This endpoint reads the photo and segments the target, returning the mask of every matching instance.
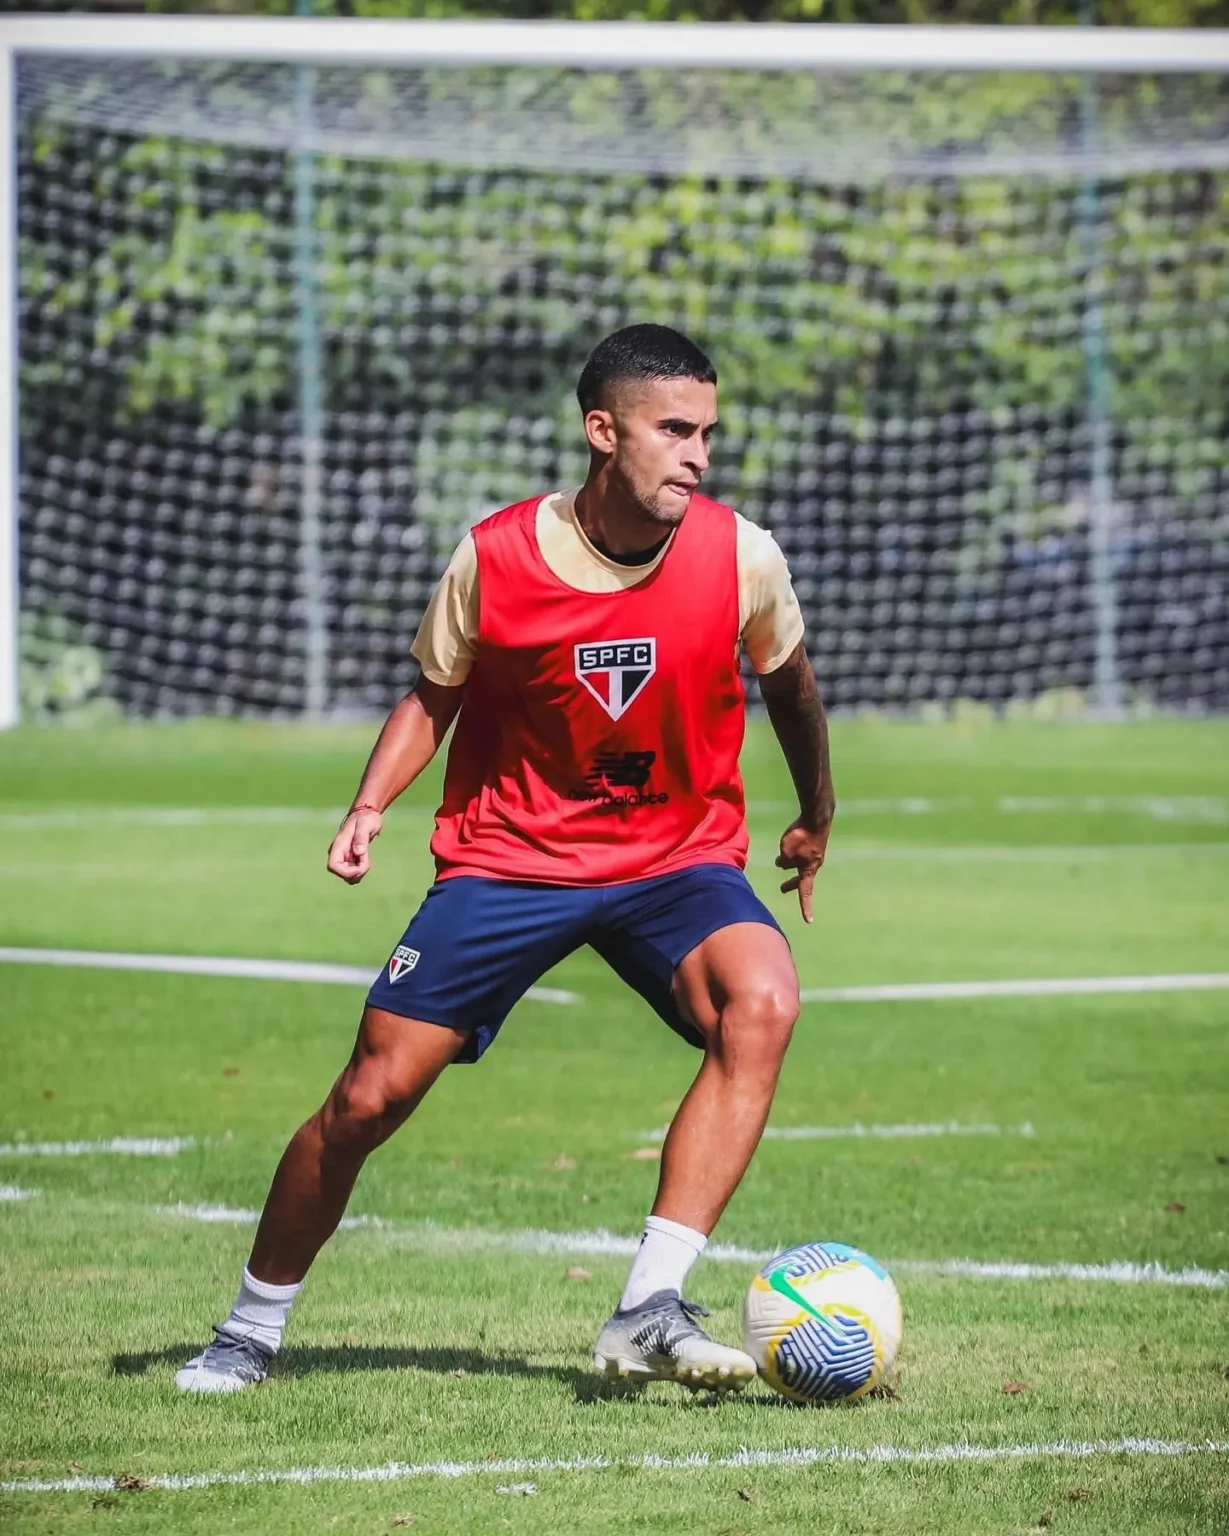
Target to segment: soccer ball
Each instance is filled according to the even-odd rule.
[[[895,1285],[883,1266],[860,1250],[839,1242],[801,1244],[776,1256],[753,1280],[746,1299],[743,1320],[744,1345],[764,1378],[780,1393],[800,1403],[858,1399],[881,1383],[899,1350],[903,1325],[901,1305]]]

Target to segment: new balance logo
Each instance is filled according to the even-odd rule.
[[[596,814],[612,814],[631,808],[665,805],[670,800],[667,792],[653,792],[648,789],[649,777],[657,755],[653,750],[633,751],[625,752],[609,751],[597,753],[585,778],[584,785],[568,790],[568,800],[592,802]]]
[[[604,784],[611,788],[623,788],[644,789],[657,754],[652,751],[630,751],[626,752],[605,752],[597,754],[589,771],[586,775],[586,782],[591,788],[598,789]]]
[[[613,720],[618,720],[640,694],[656,670],[656,643],[654,638],[576,644],[574,652],[576,677]]]
[[[398,946],[388,964],[388,972],[390,984],[396,982],[415,968],[420,958],[420,952],[405,946]]]

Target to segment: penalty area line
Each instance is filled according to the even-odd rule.
[[[1229,1453],[1229,1441],[1186,1442],[1127,1436],[1121,1439],[1088,1441],[1062,1440],[994,1446],[960,1443],[918,1448],[890,1445],[809,1447],[774,1450],[744,1449],[724,1457],[700,1451],[683,1456],[642,1455],[619,1459],[606,1456],[501,1458],[485,1461],[389,1462],[372,1466],[322,1466],[177,1474],[154,1474],[143,1480],[147,1488],[175,1492],[222,1486],[379,1482],[397,1482],[423,1478],[458,1479],[527,1473],[625,1471],[701,1472],[761,1468],[804,1469],[814,1466],[916,1465],[1064,1459],[1085,1460],[1100,1456],[1157,1457],[1175,1458]],[[0,1483],[0,1493],[98,1493],[118,1486],[114,1477],[77,1476],[59,1479],[16,1479]]]
[[[370,986],[382,967],[351,966],[306,961],[70,950],[15,947],[0,947],[0,964],[12,964],[206,976],[221,978]],[[533,986],[524,995],[532,1001],[567,1006],[581,1003],[580,995],[560,988]]]

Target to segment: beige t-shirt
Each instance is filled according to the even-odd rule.
[[[780,667],[804,637],[804,624],[784,556],[770,533],[736,513],[740,640],[753,666],[762,675]],[[477,654],[479,617],[477,552],[472,534],[466,534],[457,548],[429,604],[411,649],[427,679],[441,686],[463,685]],[[560,580],[583,592],[608,593],[631,587],[644,580],[666,556],[670,543],[647,565],[626,566],[606,558],[587,538],[574,515],[575,490],[546,495],[537,508],[536,535],[545,562]]]

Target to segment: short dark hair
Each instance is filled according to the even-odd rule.
[[[594,348],[578,380],[577,397],[583,413],[603,407],[608,403],[613,386],[625,382],[688,379],[717,384],[717,371],[708,356],[687,337],[672,328],[656,324],[637,324],[620,329],[604,339]]]

